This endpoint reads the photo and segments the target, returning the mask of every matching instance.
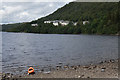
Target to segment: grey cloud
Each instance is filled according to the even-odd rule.
[[[0,11],[2,13],[0,13],[2,16],[2,23],[12,23],[25,22],[37,19],[38,18],[45,16],[53,12],[59,8],[65,5],[67,3],[65,2],[3,2],[2,7],[2,9]]]

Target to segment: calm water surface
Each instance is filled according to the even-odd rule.
[[[2,68],[3,72],[16,73],[14,74],[26,72],[29,66],[33,66],[34,67],[36,72],[43,68],[52,67],[54,67],[60,63],[64,63],[61,65],[85,65],[93,63],[98,63],[101,61],[112,59],[117,59],[118,57],[118,37],[116,36],[109,36],[91,35],[71,35],[53,34],[41,34],[23,33],[13,33],[3,32],[2,35],[2,63],[3,61]]]

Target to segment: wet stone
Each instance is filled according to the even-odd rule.
[[[101,68],[101,72],[105,72],[105,69],[107,68]]]
[[[42,72],[45,74],[50,74],[51,71],[44,71],[46,72]]]
[[[64,64],[61,62],[59,62],[59,64]]]

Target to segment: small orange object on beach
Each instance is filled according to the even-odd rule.
[[[29,74],[34,73],[34,68],[32,67],[31,66],[28,70],[28,72]]]

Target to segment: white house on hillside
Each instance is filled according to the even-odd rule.
[[[75,27],[78,23],[79,22],[73,22],[73,24]]]
[[[83,25],[88,24],[89,24],[89,21],[83,21]]]
[[[59,23],[63,26],[65,26],[69,24],[69,21],[63,21]]]
[[[52,21],[44,21],[44,23],[52,23]]]
[[[38,24],[31,24],[31,26],[38,26]]]
[[[54,27],[55,26],[58,26],[60,24],[57,22],[53,22]]]
[[[69,24],[70,22],[70,21],[58,20],[55,20],[51,21],[44,21],[45,25],[47,23],[51,23],[55,26],[59,26],[59,24],[63,26],[65,26]],[[77,25],[77,23],[74,23],[74,25]]]

